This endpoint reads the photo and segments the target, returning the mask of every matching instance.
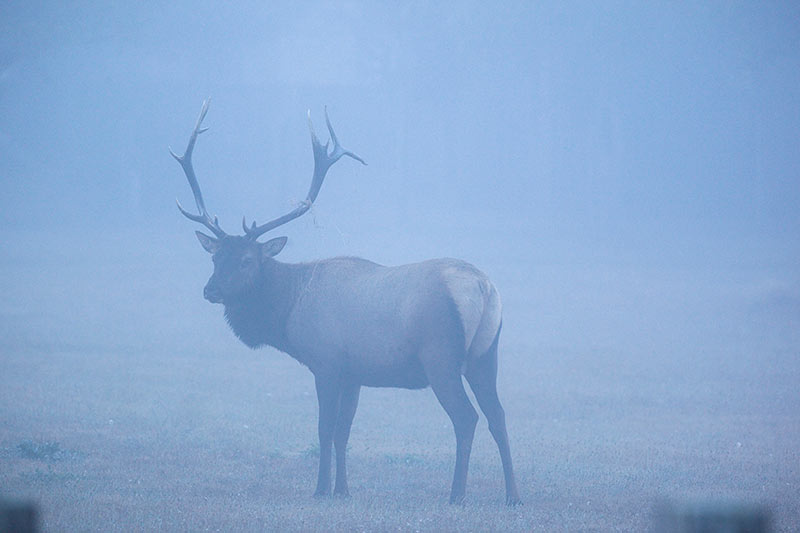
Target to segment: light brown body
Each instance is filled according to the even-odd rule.
[[[451,339],[453,350],[461,352],[461,367],[486,352],[500,329],[501,315],[499,296],[488,278],[467,263],[449,258],[390,268],[357,258],[337,258],[310,264],[287,323],[287,337],[294,356],[315,372],[334,372],[342,374],[361,385],[421,388],[428,384],[423,368],[433,362],[420,360],[420,352],[428,339],[446,336]]]

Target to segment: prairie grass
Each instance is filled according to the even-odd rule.
[[[576,360],[541,366],[541,373],[551,377],[532,386],[505,374],[501,382],[524,507],[505,507],[501,469],[494,444],[483,421],[477,429],[465,506],[447,505],[454,450],[453,430],[430,391],[365,390],[351,437],[349,465],[351,499],[313,499],[317,462],[315,401],[311,376],[297,364],[276,354],[242,351],[238,361],[210,356],[94,353],[5,353],[3,363],[15,373],[3,377],[4,392],[0,397],[0,483],[4,496],[37,501],[44,530],[234,530],[461,531],[646,530],[656,503],[672,496],[735,499],[769,504],[780,530],[800,523],[796,506],[799,481],[796,448],[800,431],[796,413],[780,409],[764,410],[753,396],[743,406],[698,399],[694,387],[655,389],[647,379],[632,386],[626,377],[603,379],[605,386],[592,386],[592,364],[587,360],[585,374],[575,375]]]

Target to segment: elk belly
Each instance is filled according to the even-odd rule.
[[[350,381],[369,387],[390,387],[410,389],[421,389],[427,387],[429,383],[422,364],[416,356],[405,356],[391,357],[376,361],[370,361],[365,365],[363,359],[357,357],[349,358],[344,374]]]

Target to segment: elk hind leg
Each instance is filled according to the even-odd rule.
[[[508,505],[518,505],[522,503],[518,491],[513,469],[506,426],[504,410],[499,400],[496,385],[499,331],[492,345],[488,351],[478,359],[471,362],[467,369],[465,375],[482,411],[486,417],[490,431],[498,447],[502,463],[506,489],[506,501]]]
[[[450,504],[460,504],[464,501],[469,461],[474,434],[478,416],[467,395],[461,378],[459,358],[449,350],[433,350],[421,356],[430,384],[438,400],[447,413],[452,422],[456,438],[456,461],[450,497]]]

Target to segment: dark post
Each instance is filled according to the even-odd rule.
[[[11,502],[2,500],[0,503],[0,533],[35,533],[37,530],[37,514],[35,505],[29,502]]]
[[[657,506],[655,512],[655,524],[654,531],[658,533],[715,533],[720,532],[743,533],[766,533],[770,531],[770,514],[766,508],[755,504],[739,502],[694,502],[666,502]]]

